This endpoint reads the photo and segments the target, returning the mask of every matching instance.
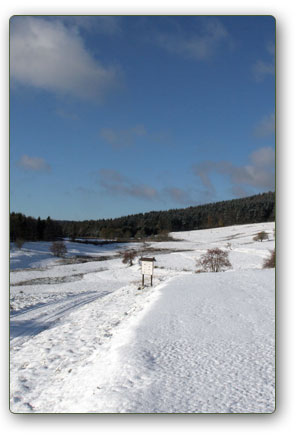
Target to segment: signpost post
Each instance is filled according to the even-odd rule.
[[[151,279],[151,287],[153,283],[153,279],[154,261],[156,261],[157,260],[153,257],[151,258],[147,257],[143,257],[139,260],[141,260],[142,272],[142,286],[144,286],[144,275],[150,275]]]

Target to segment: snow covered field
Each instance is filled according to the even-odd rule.
[[[172,234],[179,241],[153,242],[146,245],[134,243],[129,246],[112,245],[98,246],[67,242],[68,258],[64,263],[50,255],[47,242],[25,243],[22,250],[11,249],[11,338],[10,375],[11,411],[18,413],[215,413],[273,413],[275,406],[275,269],[262,269],[263,261],[274,247],[273,222]],[[233,268],[223,273],[196,273],[196,260],[211,247],[218,247],[228,251]],[[137,258],[131,268],[122,263],[119,251],[131,247],[156,258],[153,287],[147,286],[141,290],[141,269]],[[269,241],[254,242],[252,237],[263,230],[269,234]],[[92,256],[94,261],[82,262],[72,261],[73,255]]]

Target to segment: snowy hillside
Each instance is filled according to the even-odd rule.
[[[96,246],[67,242],[68,258],[62,261],[49,254],[46,242],[25,244],[22,250],[11,249],[11,370],[11,408],[12,412],[63,413],[67,412],[120,413],[249,413],[273,412],[275,405],[274,340],[275,278],[274,269],[262,269],[263,261],[274,247],[274,223],[257,224],[177,233],[172,234],[177,241],[129,244],[144,255],[148,254],[156,258],[153,287],[147,286],[141,290],[141,267],[136,259],[132,267],[123,264],[119,253],[129,246],[112,245]],[[218,247],[228,252],[233,268],[223,273],[196,273],[196,260],[211,247]],[[253,241],[253,237],[261,230],[267,231],[269,238],[266,242]],[[78,254],[93,257],[86,261],[73,261]]]

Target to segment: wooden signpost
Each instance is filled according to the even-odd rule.
[[[143,257],[139,260],[141,261],[142,271],[142,286],[144,286],[144,276],[146,275],[150,275],[151,279],[151,287],[153,283],[153,278],[154,262],[156,261],[154,257],[151,258],[147,257]]]

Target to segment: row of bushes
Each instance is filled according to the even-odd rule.
[[[218,272],[226,270],[232,267],[228,257],[228,251],[225,251],[218,248],[213,248],[208,250],[201,258],[197,260],[196,265],[199,268],[195,271],[198,273],[203,272]],[[50,246],[50,250],[55,256],[60,257],[64,257],[67,252],[66,244],[62,241],[54,241]],[[138,256],[138,252],[134,250],[127,250],[121,253],[123,258],[122,260],[124,264],[129,264],[131,267],[134,259]],[[270,257],[265,260],[263,264],[263,268],[274,268],[276,260],[275,249],[270,253]],[[263,240],[266,238],[261,232],[259,237],[254,238],[257,240]],[[16,244],[20,249],[23,244],[21,240],[17,240]]]
[[[228,255],[229,253],[218,248],[214,248],[212,249],[208,249],[206,253],[199,259],[197,260],[196,265],[199,268],[195,271],[198,273],[203,272],[218,272],[226,270],[232,267],[232,265],[229,260]],[[134,250],[128,250],[123,253],[123,260],[122,260],[124,264],[129,264],[130,267],[133,263],[133,260],[138,256],[138,252]],[[263,264],[263,268],[275,268],[275,249],[270,252],[270,256],[265,260]]]

